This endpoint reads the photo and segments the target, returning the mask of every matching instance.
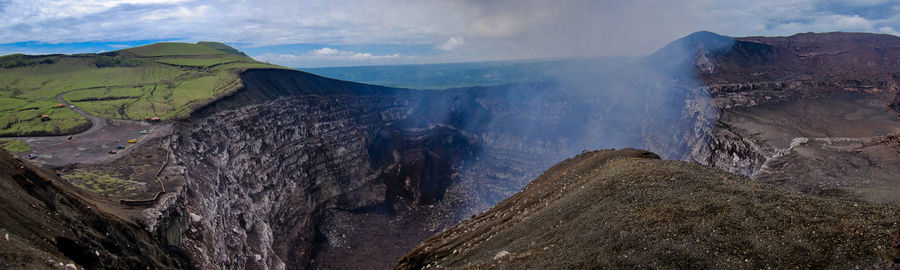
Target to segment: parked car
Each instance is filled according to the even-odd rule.
[[[142,130],[141,129],[140,134],[147,134],[148,132],[148,130]]]
[[[117,151],[113,150],[111,150],[107,153],[112,154],[113,154],[113,155],[117,153]]]
[[[30,154],[26,157],[29,159],[34,159],[38,157],[36,154]]]
[[[120,149],[125,149],[125,146],[123,145],[119,145],[115,148]]]

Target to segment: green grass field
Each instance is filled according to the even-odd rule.
[[[12,153],[20,153],[30,151],[31,149],[26,142],[20,140],[10,139],[0,139],[0,147]]]
[[[137,183],[125,180],[119,175],[90,171],[76,171],[76,172],[65,174],[63,178],[83,189],[107,196],[115,196],[135,189]]]
[[[185,56],[208,55],[227,55],[227,53],[210,47],[197,44],[182,43],[166,42],[148,45],[122,50],[140,57],[169,56]]]
[[[212,42],[202,42],[198,44],[178,43],[160,43],[101,54],[57,55],[30,56],[21,54],[0,56],[0,136],[55,135],[76,133],[88,128],[90,124],[88,120],[67,108],[57,108],[56,96],[62,94],[64,99],[88,113],[108,118],[139,120],[149,117],[157,116],[167,119],[187,116],[195,105],[207,102],[240,86],[238,74],[243,70],[254,68],[284,68],[259,62],[224,44]],[[41,116],[50,113],[50,121],[42,121]]]
[[[233,62],[246,61],[247,58],[218,57],[210,58],[189,58],[172,57],[168,58],[164,58],[153,60],[159,63],[184,66],[188,66],[205,67],[220,64]]]

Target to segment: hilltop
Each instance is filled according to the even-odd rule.
[[[142,120],[147,117],[159,117],[164,120],[185,117],[194,109],[240,88],[239,72],[253,68],[284,68],[254,60],[243,53],[225,44],[215,42],[183,43],[166,42],[98,54],[54,55],[33,55],[14,54],[0,57],[0,136],[33,136],[74,134],[85,130],[92,125],[85,117],[59,104],[70,104],[89,114],[109,119]]]

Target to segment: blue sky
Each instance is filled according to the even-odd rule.
[[[0,54],[21,53],[35,54],[100,52],[161,41],[220,41],[231,45],[260,60],[292,67],[427,63],[591,56],[636,56],[649,54],[673,40],[698,30],[707,30],[730,36],[767,35],[789,35],[800,32],[852,31],[896,34],[900,26],[900,0],[760,0],[756,1],[736,0],[558,0],[554,1],[526,0],[358,0],[299,1],[293,0],[85,0],[80,1],[48,0],[0,0]]]

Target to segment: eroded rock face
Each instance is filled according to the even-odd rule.
[[[205,266],[217,266],[247,268],[300,268],[313,265],[322,232],[320,221],[328,210],[390,209],[430,205],[441,199],[460,162],[476,150],[468,138],[452,128],[439,126],[415,131],[404,130],[391,123],[404,117],[407,105],[390,96],[352,97],[343,96],[323,97],[282,98],[272,102],[226,111],[197,120],[180,133],[175,150],[186,170],[187,183],[185,204],[194,218],[191,231],[197,231],[184,242],[184,247]]]
[[[856,33],[825,33],[821,34],[799,34],[788,37],[755,37],[737,38],[731,49],[714,55],[710,61],[716,68],[711,72],[697,72],[709,89],[715,107],[722,112],[723,117],[717,121],[715,132],[710,133],[709,151],[696,151],[693,160],[747,176],[751,176],[759,170],[765,162],[787,147],[787,142],[796,137],[832,137],[828,133],[836,133],[848,129],[873,130],[867,134],[859,134],[858,138],[888,134],[892,131],[865,127],[850,127],[845,124],[834,123],[820,115],[836,116],[833,112],[801,110],[789,110],[794,104],[818,100],[847,100],[846,95],[855,95],[854,99],[871,101],[880,104],[864,104],[855,108],[839,105],[834,110],[867,110],[871,107],[880,107],[897,113],[896,98],[900,92],[899,67],[896,59],[900,58],[900,39],[894,36]],[[778,126],[793,115],[807,120],[793,122],[798,132],[780,131],[778,140],[756,136],[773,126]],[[733,111],[751,116],[757,124],[746,127],[747,117],[727,118]],[[780,115],[775,111],[777,107],[786,107]],[[893,120],[884,119],[889,126]]]
[[[428,97],[418,94],[358,96],[307,96],[289,97],[221,112],[196,119],[191,124],[182,126],[173,149],[185,173],[186,186],[179,202],[192,219],[181,247],[205,267],[274,268],[389,266],[418,241],[511,194],[548,162],[559,149],[560,142],[531,140],[485,130],[483,126],[472,125],[467,131],[456,127],[471,122],[457,119],[464,117],[504,117],[487,111],[472,99],[462,102],[460,98]],[[451,99],[450,111],[470,106],[467,116],[418,117],[438,108],[427,106]],[[340,254],[354,255],[354,265]]]
[[[692,152],[692,160],[746,176],[755,180],[799,192],[898,205],[896,198],[900,192],[900,181],[892,165],[900,158],[900,150],[872,141],[890,134],[900,134],[900,109],[897,98],[900,94],[900,49],[900,39],[894,36],[850,33],[826,33],[822,34],[800,34],[788,37],[760,37],[738,38],[731,50],[714,55],[710,61],[715,67],[712,72],[697,71],[708,87],[715,107],[721,112],[704,150]]]

